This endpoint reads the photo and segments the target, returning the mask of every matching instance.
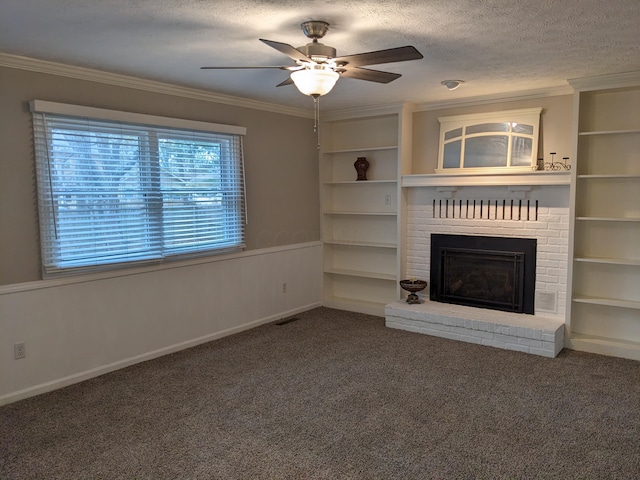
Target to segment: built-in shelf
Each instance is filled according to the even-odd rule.
[[[362,186],[374,184],[396,184],[398,181],[389,179],[390,180],[373,180],[359,181],[355,180],[347,181],[334,181],[324,182],[324,185],[330,186],[335,185],[362,185]]]
[[[640,179],[640,174],[580,174],[576,178],[583,179],[629,179],[631,180],[636,179]]]
[[[574,260],[578,262],[603,264],[616,265],[640,266],[640,259],[611,258],[597,257],[576,257]]]
[[[392,145],[390,146],[368,147],[364,146],[360,148],[337,149],[335,150],[324,151],[324,153],[329,154],[347,153],[366,152],[372,151],[393,150],[399,147],[396,145]]]
[[[574,302],[617,307],[625,308],[630,309],[636,309],[640,310],[640,302],[618,299],[602,297],[594,297],[582,296],[574,295],[573,300]]]
[[[633,223],[636,222],[640,223],[640,218],[635,218],[613,217],[604,217],[588,216],[590,217],[585,216],[576,217],[576,220],[581,221],[607,222],[629,222]]]
[[[321,221],[323,249],[323,306],[384,317],[385,305],[397,300],[401,294],[398,283],[401,255],[400,229],[402,225],[403,200],[399,190],[401,172],[409,171],[410,156],[407,148],[411,142],[407,138],[411,131],[412,110],[408,104],[391,108],[344,112],[325,116],[320,130],[321,134],[320,168],[319,172],[322,216]],[[357,173],[354,169],[358,157],[366,157],[369,164],[367,180],[357,180]]]
[[[571,299],[567,304],[569,347],[598,354],[611,355],[640,360],[640,215],[637,209],[638,193],[640,189],[640,118],[634,109],[640,99],[640,74],[609,77],[610,84],[578,82],[575,94],[576,132],[574,156],[575,180],[571,188],[573,222],[568,236],[573,240],[572,258],[567,268],[571,286]]]
[[[597,131],[586,131],[580,132],[577,134],[581,136],[600,135],[606,135],[629,134],[633,134],[640,133],[640,130],[636,129],[630,129],[626,130],[619,130]]]
[[[619,339],[612,340],[612,339],[603,337],[578,333],[574,332],[569,340],[569,345],[573,348],[579,350],[597,354],[619,356],[631,359],[640,360],[640,343],[632,341],[627,341]]]
[[[341,215],[362,216],[397,216],[396,212],[374,212],[352,211],[325,211],[324,214],[327,215]]]
[[[570,175],[570,171],[545,171],[543,172],[534,171],[530,172],[506,173],[493,174],[489,173],[485,174],[466,174],[462,173],[458,174],[414,174],[402,176],[402,187],[473,186],[525,186],[548,185],[569,185],[571,180]]]
[[[355,270],[335,268],[325,268],[324,272],[329,274],[350,276],[357,277],[370,278],[382,280],[387,280],[396,281],[396,274],[389,274],[385,273]]]
[[[382,248],[397,249],[397,244],[393,243],[371,242],[357,241],[335,240],[325,240],[324,243],[327,244],[337,245],[354,246],[361,247]]]

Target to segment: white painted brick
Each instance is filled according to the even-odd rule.
[[[545,252],[549,254],[557,254],[561,253],[561,250],[560,246],[554,245],[550,245],[546,244],[548,245],[538,245],[538,249],[537,247],[538,252]]]
[[[496,333],[494,336],[494,339],[501,342],[508,343],[518,344],[518,337]]]
[[[451,327],[438,323],[430,323],[429,326],[431,329],[440,331],[444,331],[448,332],[451,331]]]
[[[566,275],[567,271],[566,269],[559,269],[561,268],[556,269],[552,268],[550,268],[547,270],[547,274],[556,276],[561,277],[564,275]]]
[[[478,338],[485,339],[491,339],[494,337],[494,333],[480,330],[476,330],[472,331],[467,332],[473,336]]]
[[[519,338],[518,340],[518,344],[525,345],[532,347],[538,348],[542,349],[542,341],[540,340],[536,340],[529,338]]]
[[[442,317],[442,324],[444,325],[451,326],[455,324],[454,319],[450,317]]]
[[[505,349],[505,343],[503,342],[497,341],[493,339],[483,339],[482,341],[482,345],[485,345],[503,349]]]
[[[482,344],[482,339],[477,337],[461,334],[460,333],[459,338],[459,339],[468,343],[478,344]]]
[[[445,331],[430,329],[427,330],[431,333],[428,333],[426,329],[425,332],[431,335],[449,339],[452,340],[459,340],[459,335],[457,334],[452,333],[448,331]]]
[[[469,330],[463,327],[459,327],[455,326],[451,328],[451,332],[454,333],[458,334],[462,336],[469,336],[475,338],[479,338],[473,336],[474,331],[469,331]]]
[[[536,223],[542,226],[544,227],[542,228],[547,228],[548,226],[549,221],[548,220],[548,215],[545,215],[539,214]],[[534,213],[534,217],[535,219],[535,215]]]
[[[548,244],[553,245],[557,245],[562,246],[566,245],[567,239],[563,238],[559,235],[556,237],[549,237],[548,240]]]
[[[490,332],[493,333],[493,329],[492,328],[490,329],[488,323],[482,320],[478,320],[475,324],[478,331]]]
[[[549,207],[549,213],[553,215],[565,215],[565,216],[569,215],[569,209],[568,207],[564,207],[554,206],[553,205]]]
[[[529,353],[538,355],[550,358],[554,358],[556,355],[555,353],[548,350],[539,349],[539,348],[532,347],[529,349]]]
[[[386,326],[392,328],[408,331],[416,333],[422,333],[421,329],[418,328],[414,326],[403,324],[393,322],[389,322]]]
[[[552,260],[556,260],[564,264],[568,261],[568,256],[567,254],[559,253],[549,252],[547,256],[548,259]]]
[[[530,347],[524,345],[509,343],[505,343],[504,349],[509,350],[519,351],[525,353],[530,353]]]
[[[544,260],[548,259],[548,255],[546,252],[538,250],[537,255],[537,260]]]
[[[537,280],[541,282],[550,283],[558,283],[560,279],[556,276],[548,275],[539,275],[541,276],[537,276]]]
[[[559,262],[555,260],[541,260],[537,259],[536,264],[537,267],[558,268],[559,266]]]

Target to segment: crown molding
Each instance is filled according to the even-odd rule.
[[[489,104],[501,102],[517,101],[573,94],[574,90],[569,84],[563,86],[549,87],[549,88],[515,92],[508,92],[497,94],[465,98],[454,100],[431,102],[416,104],[415,111],[427,111]]]
[[[408,103],[394,103],[396,104],[376,105],[371,105],[342,109],[329,110],[324,113],[322,120],[325,121],[333,121],[364,117],[371,117],[388,115],[393,114],[398,114],[404,111],[413,111],[415,105]]]
[[[635,71],[631,72],[628,72],[590,77],[570,79],[568,81],[573,88],[578,91],[584,91],[614,88],[636,87],[640,85],[640,71]]]
[[[284,106],[216,93],[204,90],[170,84],[126,75],[113,73],[82,67],[67,65],[59,63],[3,53],[0,52],[0,66],[60,76],[141,90],[148,92],[166,94],[186,98],[266,111],[276,113],[307,118],[313,118],[313,112],[302,109]]]

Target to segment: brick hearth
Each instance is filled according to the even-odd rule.
[[[450,339],[539,355],[553,358],[562,350],[564,341],[564,322],[560,319],[483,309],[435,302],[427,300],[423,303],[411,305],[404,302],[398,302],[387,305],[385,311],[386,326]]]

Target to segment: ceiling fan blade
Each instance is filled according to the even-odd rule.
[[[268,40],[264,39],[260,39],[260,41],[286,55],[290,58],[297,61],[308,62],[310,61],[309,57],[308,57],[298,50],[290,45],[285,43]]]
[[[406,46],[389,49],[369,52],[333,58],[337,65],[345,64],[351,67],[355,67],[365,65],[372,65],[422,59],[423,55],[413,46]]]
[[[350,78],[386,84],[400,77],[400,74],[368,69],[356,67],[357,68],[349,68],[342,70],[338,69],[342,77]]]
[[[293,79],[292,81],[290,77],[285,80],[277,85],[275,86],[278,87],[294,84]]]
[[[290,67],[284,66],[204,66],[199,69],[271,69],[290,70],[294,70],[300,68],[299,66],[294,66]]]

